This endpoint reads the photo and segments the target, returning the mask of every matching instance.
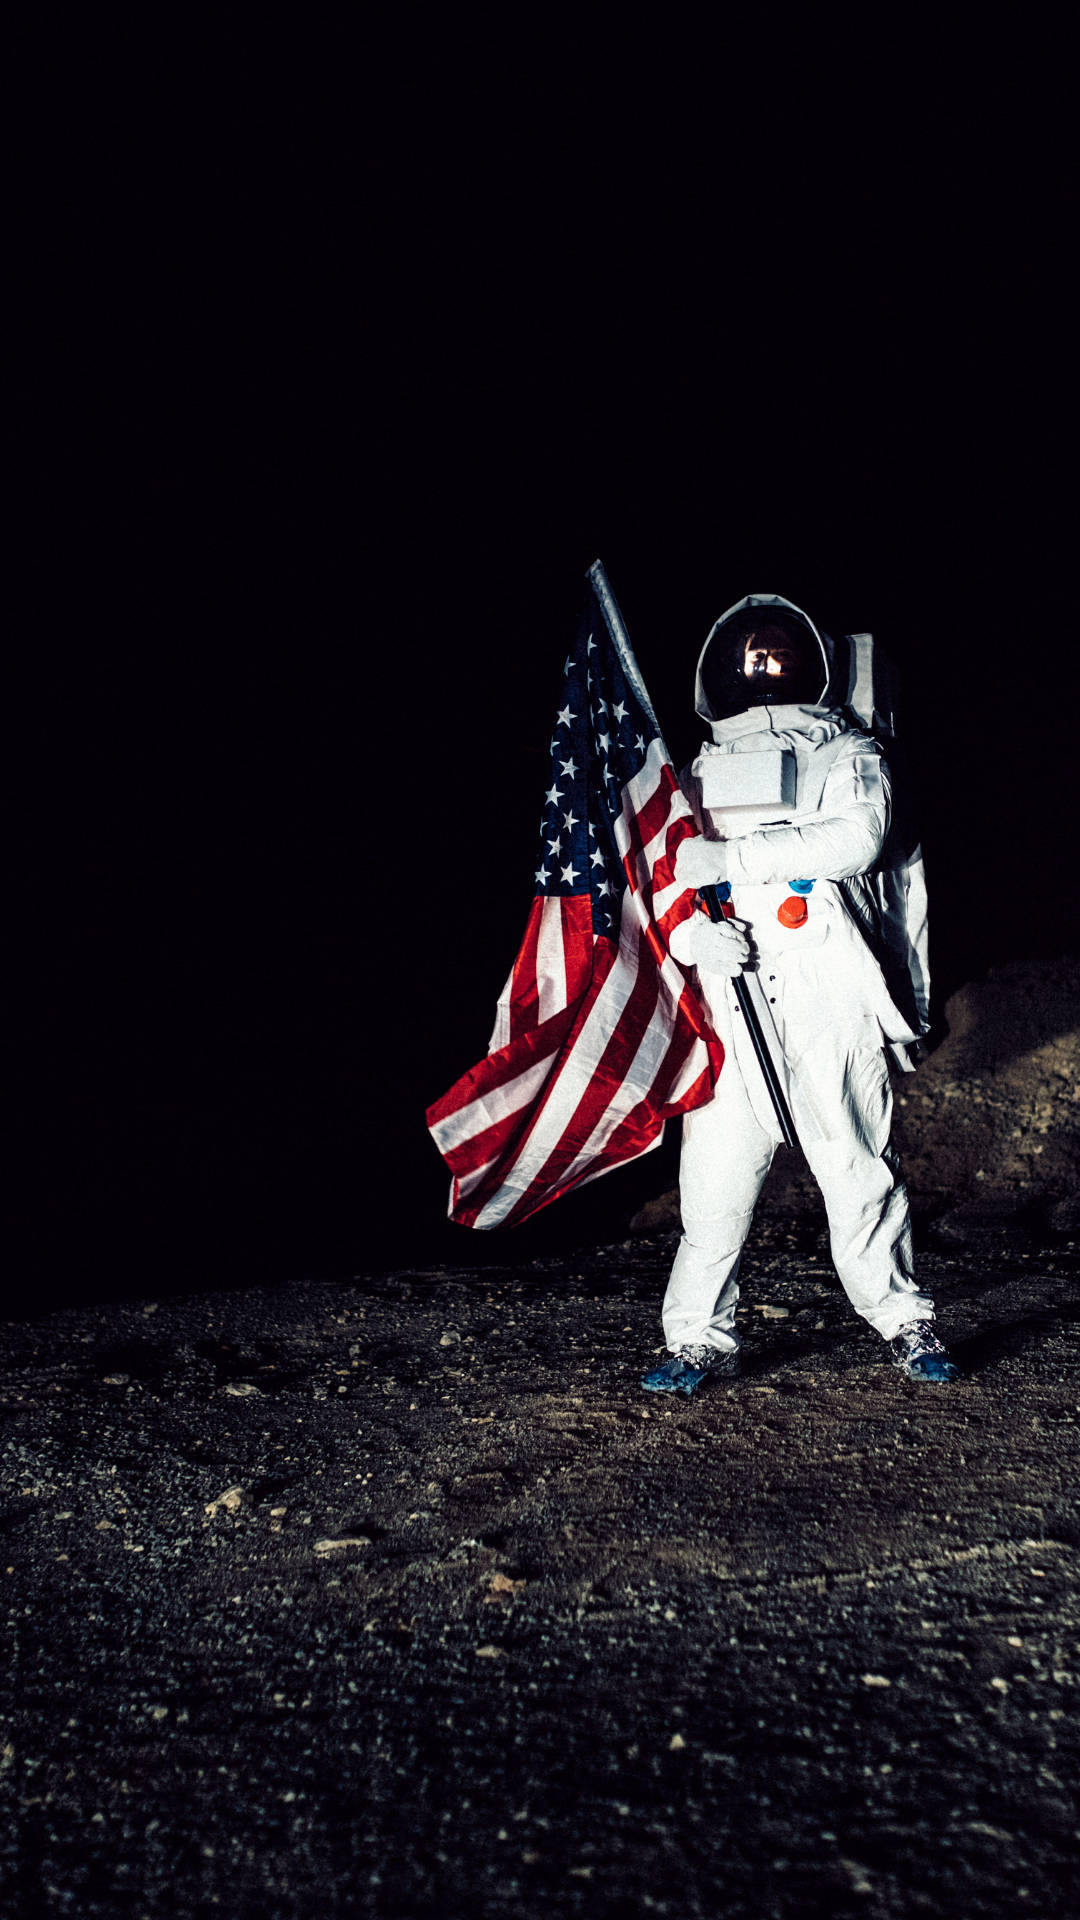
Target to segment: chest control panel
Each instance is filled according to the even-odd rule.
[[[779,751],[754,751],[742,753],[702,754],[692,769],[700,782],[703,807],[711,813],[720,814],[736,829],[742,821],[767,824],[770,820],[789,817],[796,805],[797,785],[797,763],[795,753],[787,748]]]

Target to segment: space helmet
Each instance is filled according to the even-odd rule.
[[[703,719],[722,720],[755,707],[778,705],[817,705],[825,702],[829,681],[829,663],[821,635],[807,616],[779,596],[749,596],[715,622],[697,664],[696,707]]]

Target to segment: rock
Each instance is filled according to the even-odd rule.
[[[1050,961],[1011,962],[964,986],[951,996],[944,1009],[948,1032],[917,1073],[902,1082],[907,1105],[898,1106],[894,1136],[913,1195],[974,1199],[976,1181],[980,1203],[994,1192],[1008,1202],[1019,1192],[1029,1201],[1074,1191],[1080,1171],[1080,1109],[1072,1094],[1080,1072],[1080,964],[1071,958]]]
[[[204,1507],[206,1515],[213,1518],[223,1509],[229,1512],[235,1512],[241,1507],[245,1493],[245,1488],[240,1484],[227,1489]]]
[[[1045,1224],[1053,1232],[1074,1236],[1080,1233],[1080,1197],[1074,1194],[1068,1194],[1052,1202],[1047,1209],[1045,1216]]]
[[[368,1547],[372,1545],[371,1537],[362,1533],[344,1536],[319,1538],[314,1544],[314,1552],[321,1557],[352,1547]]]
[[[490,1604],[506,1606],[513,1599],[514,1595],[526,1586],[526,1581],[522,1579],[514,1580],[499,1570],[492,1575],[489,1592],[484,1595],[484,1604]]]
[[[1080,1232],[1080,1205],[1073,1199],[1080,1182],[1080,961],[1062,959],[1010,962],[961,987],[944,1005],[945,1034],[913,1074],[894,1076],[894,1139],[915,1210],[934,1210],[998,1196],[1006,1209],[1039,1202],[1062,1210],[1057,1232]],[[822,1199],[800,1151],[781,1150],[775,1157],[761,1199],[766,1209],[825,1219]],[[644,1204],[629,1223],[633,1233],[651,1233],[679,1226],[678,1190],[674,1188]]]
[[[629,1223],[631,1233],[654,1233],[680,1227],[681,1221],[678,1188],[675,1187],[647,1202],[634,1214]]]
[[[841,1856],[838,1863],[850,1876],[852,1892],[859,1895],[873,1894],[873,1885],[866,1868],[861,1862]]]

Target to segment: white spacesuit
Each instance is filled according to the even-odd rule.
[[[891,1358],[912,1378],[946,1382],[957,1375],[932,1329],[933,1303],[914,1279],[908,1199],[889,1140],[892,1100],[885,1048],[902,1051],[920,1036],[912,1014],[896,1005],[857,909],[861,880],[880,858],[890,822],[890,782],[880,746],[829,701],[830,660],[821,636],[806,614],[778,596],[748,596],[715,624],[697,665],[696,709],[713,734],[682,779],[701,834],[683,841],[676,860],[676,880],[695,889],[726,882],[736,918],[715,924],[700,912],[674,929],[670,949],[681,965],[697,968],[697,986],[727,1055],[712,1102],[684,1118],[680,1186],[683,1233],[663,1303],[664,1336],[672,1358],[642,1381],[651,1390],[691,1392],[709,1372],[737,1372],[739,1337],[735,1323],[740,1258],[757,1198],[782,1133],[731,982],[747,966],[803,1151],[825,1199],[835,1268],[853,1306],[892,1347]]]

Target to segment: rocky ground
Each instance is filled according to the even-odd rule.
[[[894,1373],[837,1288],[819,1227],[773,1210],[755,1231],[744,1294],[747,1377],[672,1404],[640,1394],[636,1379],[659,1340],[657,1308],[673,1236],[659,1235],[523,1266],[421,1271],[71,1308],[6,1328],[2,1390],[5,1471],[0,1568],[7,1631],[0,1903],[7,1915],[143,1916],[535,1915],[992,1916],[1060,1909],[1078,1856],[1076,1687],[1080,1666],[1080,1258],[1069,1234],[989,1222],[962,1242],[929,1227],[921,1259],[967,1379],[950,1390],[919,1388]]]
[[[7,1653],[0,1749],[0,1906],[5,1916],[190,1916],[298,1920],[313,1916],[758,1916],[768,1920],[877,1920],[1071,1911],[1080,1851],[1076,1703],[1080,1656],[1080,1238],[1077,1208],[1080,992],[1074,963],[1005,967],[948,1002],[948,1034],[916,1077],[898,1082],[897,1129],[915,1201],[920,1264],[966,1378],[950,1390],[904,1382],[848,1307],[831,1270],[817,1195],[797,1154],[778,1155],[748,1249],[742,1309],[747,1375],[674,1403],[640,1393],[638,1376],[660,1346],[658,1307],[677,1232],[671,1199],[660,1193],[616,1244],[575,1247],[452,1236],[458,1260],[355,1277],[52,1306],[6,1327],[0,1378],[0,1580]]]

